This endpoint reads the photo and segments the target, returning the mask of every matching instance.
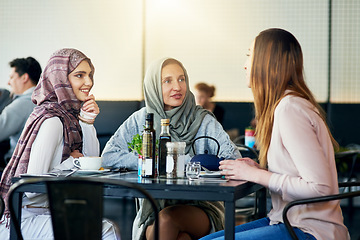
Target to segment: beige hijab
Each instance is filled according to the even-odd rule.
[[[194,96],[189,87],[189,79],[186,70],[183,66],[182,63],[175,59],[169,58],[163,58],[153,62],[148,68],[144,80],[144,92],[146,109],[148,113],[154,113],[154,127],[156,131],[157,139],[161,129],[160,122],[162,118],[170,118],[170,133],[173,141],[181,141],[186,142],[186,153],[191,152],[191,145],[206,114],[211,114],[210,112],[196,105]],[[173,60],[176,62],[182,67],[186,80],[187,91],[183,102],[180,106],[168,111],[164,111],[164,105],[162,93],[161,73],[164,62],[169,59]]]

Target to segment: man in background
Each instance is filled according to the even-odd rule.
[[[6,89],[4,88],[0,88],[0,115],[2,111],[11,101],[12,100],[10,96],[10,92]]]
[[[12,102],[4,108],[0,115],[0,142],[9,139],[10,141],[10,148],[4,157],[4,160],[0,159],[0,168],[6,166],[7,160],[11,157],[24,126],[30,114],[35,106],[31,99],[33,91],[39,80],[41,73],[41,67],[37,60],[31,57],[19,58],[15,59],[9,63],[11,68],[10,75],[9,84],[11,88]]]

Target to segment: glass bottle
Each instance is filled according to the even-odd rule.
[[[141,177],[155,177],[156,151],[155,153],[156,145],[156,138],[155,131],[153,127],[153,121],[154,117],[153,113],[149,113],[146,115],[145,124],[145,128],[143,132],[142,150],[143,158],[142,162],[143,162],[141,171],[142,171]]]
[[[161,119],[161,132],[159,136],[159,159],[158,172],[160,177],[165,177],[166,175],[166,165],[167,149],[166,144],[167,142],[171,142],[171,136],[169,130],[169,119]]]

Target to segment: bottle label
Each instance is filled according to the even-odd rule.
[[[174,178],[178,177],[176,175],[176,170],[175,166],[176,162],[176,156],[174,161],[174,155],[168,155],[166,159],[166,169],[167,177],[170,178]]]
[[[147,158],[152,158],[153,152],[152,139],[152,135],[150,134],[144,134],[143,137],[143,147],[142,145],[143,150],[142,154]]]
[[[144,176],[149,176],[153,175],[152,168],[153,163],[153,159],[151,158],[145,158],[143,162],[143,166],[141,167],[144,169],[142,169],[144,173]]]

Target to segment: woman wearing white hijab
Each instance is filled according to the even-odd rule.
[[[189,89],[189,79],[185,69],[179,61],[171,58],[163,58],[151,64],[148,69],[144,81],[145,107],[131,115],[119,128],[106,145],[102,155],[104,167],[126,167],[133,170],[137,169],[137,154],[129,151],[127,143],[131,141],[134,135],[141,134],[144,128],[146,113],[154,113],[154,127],[158,138],[160,131],[160,119],[165,118],[170,119],[170,133],[173,141],[181,141],[186,142],[186,161],[189,161],[194,154],[191,148],[192,141],[198,136],[208,136],[217,139],[220,145],[219,157],[234,159],[239,158],[240,154],[236,147],[230,140],[226,133],[210,112],[196,105],[194,96]],[[196,201],[160,200],[160,238],[169,240],[174,239],[184,239],[199,238],[209,233],[223,228],[224,218],[224,209],[221,202]],[[133,239],[152,239],[152,230],[153,218],[151,209],[147,201],[142,201],[133,225]],[[195,141],[196,152],[202,152],[206,147],[210,154],[216,154],[217,146],[214,141]]]

